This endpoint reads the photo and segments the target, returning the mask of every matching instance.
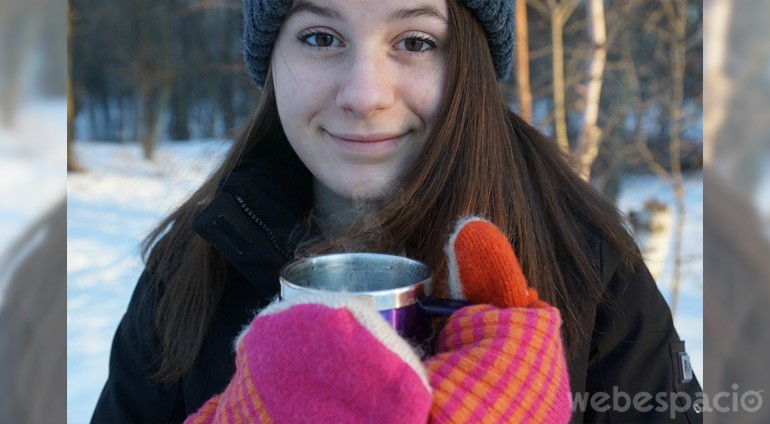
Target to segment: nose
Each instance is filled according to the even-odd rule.
[[[336,98],[337,105],[358,118],[366,118],[380,111],[388,109],[394,105],[396,98],[394,76],[388,65],[387,58],[370,49],[355,56],[343,76]]]

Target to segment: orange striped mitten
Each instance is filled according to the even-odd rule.
[[[430,418],[431,423],[567,423],[571,415],[569,381],[560,330],[561,318],[558,310],[539,299],[535,290],[528,286],[510,242],[493,224],[478,218],[469,218],[459,222],[446,248],[450,275],[449,280],[451,298],[471,300],[475,305],[464,308],[453,314],[439,336],[436,355],[425,362],[433,392],[433,402]]]

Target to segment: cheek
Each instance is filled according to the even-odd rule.
[[[437,116],[439,107],[445,91],[445,82],[446,78],[442,67],[437,69],[434,73],[423,74],[415,80],[411,80],[416,83],[411,84],[405,89],[407,93],[411,93],[412,99],[412,103],[420,116],[427,124],[431,124]]]
[[[299,59],[279,55],[274,58],[273,75],[277,105],[284,126],[291,126],[295,127],[306,125],[325,105],[330,87],[328,76],[324,77],[324,73]]]
[[[275,84],[275,93],[278,110],[284,125],[291,123],[293,125],[297,125],[296,118],[301,115],[301,106],[306,103],[304,98],[306,94],[293,80],[288,72],[283,69],[279,69],[278,72],[283,71],[281,75],[276,74],[274,78]]]

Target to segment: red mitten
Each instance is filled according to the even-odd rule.
[[[229,423],[233,422],[286,423],[426,423],[431,405],[431,394],[426,372],[419,359],[408,343],[397,335],[371,305],[359,299],[332,294],[307,297],[300,302],[288,301],[271,304],[259,314],[237,341],[236,373],[223,393],[211,399],[185,423]]]
[[[470,218],[459,222],[446,248],[450,278],[450,292],[453,298],[470,300],[477,305],[464,308],[452,315],[439,336],[436,355],[425,361],[434,395],[431,417],[431,423],[503,422],[528,423],[567,423],[571,415],[571,401],[567,369],[560,332],[561,322],[559,310],[538,299],[535,289],[529,288],[512,247],[505,236],[492,224],[478,218]]]

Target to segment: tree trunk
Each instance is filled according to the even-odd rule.
[[[687,7],[686,0],[678,0],[674,3],[669,0],[661,0],[673,30],[673,40],[671,52],[672,96],[669,106],[669,113],[671,126],[669,151],[677,217],[677,224],[675,228],[674,243],[674,271],[671,301],[672,314],[675,314],[681,285],[682,243],[682,229],[686,212],[685,207],[683,188],[683,179],[680,156],[681,152],[681,120],[684,92],[685,53],[686,49],[685,42],[687,15]]]
[[[572,0],[561,2],[554,0],[549,0],[552,42],[552,62],[553,84],[554,116],[554,130],[556,142],[564,152],[569,154],[569,144],[567,131],[565,97],[564,64],[563,30],[566,23],[577,4],[577,0]]]
[[[676,314],[679,296],[681,290],[682,252],[683,230],[686,213],[686,208],[684,200],[681,172],[677,181],[675,178],[675,197],[676,223],[674,227],[674,260],[673,281],[671,299],[671,303],[672,317]]]
[[[646,264],[651,275],[657,281],[662,274],[666,260],[670,249],[674,227],[672,208],[654,197],[646,201],[641,210],[637,210],[629,212],[629,220],[634,230],[634,235],[639,245]]]
[[[72,58],[71,33],[72,19],[68,0],[67,4],[66,23],[67,49],[67,62],[70,67],[70,69],[66,76],[67,102],[67,168],[67,172],[80,172],[84,170],[79,164],[74,148],[74,120],[76,113],[76,104],[74,88],[72,82],[72,75],[71,68]]]
[[[530,83],[529,62],[528,32],[527,19],[527,0],[518,0],[516,4],[516,33],[517,77],[519,100],[519,112],[521,117],[526,121],[532,123],[532,96]]]
[[[602,135],[602,131],[598,125],[598,115],[600,103],[603,75],[606,62],[606,37],[605,18],[603,0],[588,0],[585,5],[588,19],[589,35],[591,43],[591,52],[588,63],[588,71],[589,79],[585,92],[584,127],[576,152],[580,174],[586,181],[590,180],[592,165],[598,155]]]
[[[178,79],[175,83],[175,91],[171,94],[172,98],[170,103],[171,121],[170,135],[172,139],[179,140],[187,140],[190,138],[189,123],[189,102],[186,90],[187,78],[183,75],[183,71],[176,74]]]
[[[168,95],[168,88],[163,84],[153,87],[151,83],[147,83],[143,92],[143,103],[142,113],[144,130],[140,141],[143,147],[143,155],[146,160],[152,160],[158,139],[158,134],[160,117],[166,106]]]
[[[67,151],[67,172],[81,172],[85,170],[78,161],[74,147],[74,120],[76,113],[76,107],[75,96],[72,84],[70,73],[68,73],[67,80]]]
[[[733,5],[731,0],[716,0],[711,2],[711,11],[708,15],[708,20],[704,24],[710,29],[704,33],[704,45],[708,47],[708,52],[704,57],[704,85],[710,88],[703,93],[703,133],[704,147],[703,158],[706,165],[711,163],[716,140],[716,132],[722,128],[728,114],[727,106],[730,102],[731,90],[730,80],[725,74],[725,68],[729,27]]]

